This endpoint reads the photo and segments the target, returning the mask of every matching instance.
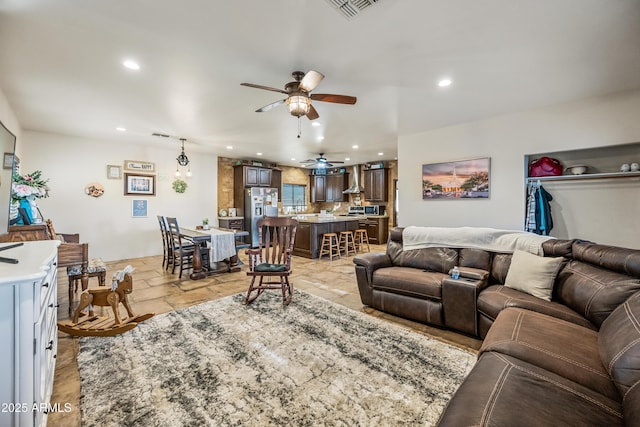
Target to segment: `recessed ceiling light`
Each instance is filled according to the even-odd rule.
[[[438,86],[441,87],[447,87],[451,85],[452,83],[452,82],[450,79],[446,78],[443,79],[442,79],[438,82]]]
[[[314,122],[316,121],[312,122],[312,126],[316,127],[320,126],[320,123],[318,122]]]
[[[261,156],[262,156],[262,152],[257,152],[256,155]]]
[[[126,128],[122,127],[117,127],[116,130],[120,132],[125,132],[126,130]]]
[[[323,136],[319,136],[318,139],[320,141],[324,140],[326,138]]]
[[[226,146],[227,151],[228,150],[232,150],[234,148],[231,146]]]
[[[357,149],[360,147],[357,145],[353,145],[352,147],[353,149]]]
[[[378,152],[379,157],[380,156],[384,155],[384,153],[382,152]]]
[[[294,161],[297,159],[294,157],[292,157],[291,160]]]
[[[350,161],[350,159],[351,158],[347,157],[346,156],[345,161]]]
[[[123,66],[129,69],[134,70],[138,70],[140,69],[140,65],[136,62],[132,60],[127,60],[123,61]]]

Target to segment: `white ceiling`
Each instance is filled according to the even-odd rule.
[[[325,0],[116,0],[90,1],[0,0],[0,85],[24,130],[42,131],[116,142],[179,146],[179,142],[150,136],[154,131],[187,138],[186,152],[211,152],[234,158],[256,158],[259,151],[266,160],[292,165],[323,151],[329,159],[352,158],[347,164],[395,158],[398,136],[502,114],[640,87],[640,0],[381,0],[354,19],[348,21]],[[326,76],[314,92],[357,96],[356,106],[313,102],[320,115],[318,128],[302,118],[302,138],[296,138],[298,122],[281,106],[260,114],[253,111],[285,96],[278,93],[240,86],[241,81],[282,88],[294,70],[318,70]],[[126,70],[120,63],[129,57],[140,62],[141,71]],[[446,75],[454,81],[448,89],[438,88],[437,81]],[[116,132],[117,125],[127,128],[127,132]]]

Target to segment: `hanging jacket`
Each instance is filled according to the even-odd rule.
[[[553,223],[550,203],[554,198],[541,186],[536,191],[536,209],[535,213],[536,221],[536,228],[535,233],[542,235],[549,235],[553,227]]]

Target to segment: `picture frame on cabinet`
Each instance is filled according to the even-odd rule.
[[[155,175],[149,175],[130,173],[124,173],[124,195],[142,195],[155,196]]]
[[[447,200],[470,199],[488,199],[490,192],[490,157],[440,163],[422,164],[422,200]]]

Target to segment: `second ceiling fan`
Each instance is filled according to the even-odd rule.
[[[318,101],[352,105],[356,103],[357,98],[352,96],[329,94],[311,94],[325,76],[315,70],[311,70],[305,74],[303,71],[294,71],[292,74],[294,81],[288,83],[281,89],[249,83],[240,83],[244,86],[267,90],[282,93],[288,95],[285,99],[279,100],[269,104],[256,110],[256,112],[265,112],[272,108],[287,103],[290,114],[298,118],[305,115],[310,120],[315,120],[320,116],[310,101]]]

